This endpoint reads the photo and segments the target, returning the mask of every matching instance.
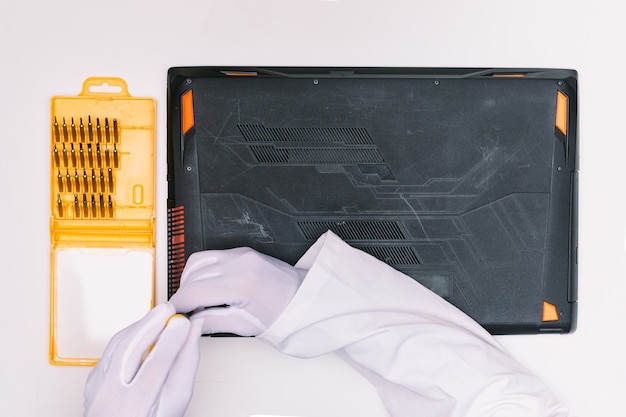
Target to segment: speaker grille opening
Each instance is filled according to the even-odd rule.
[[[330,230],[344,240],[404,240],[405,236],[401,228],[396,222],[386,221],[304,221],[297,224],[305,237],[310,240],[314,240],[327,231]]]
[[[358,127],[266,127],[262,125],[244,124],[239,124],[238,127],[245,140],[249,142],[312,142],[335,143],[342,143],[352,145],[367,145],[374,144],[366,128]]]

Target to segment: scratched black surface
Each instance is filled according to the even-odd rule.
[[[186,233],[187,251],[249,246],[293,264],[323,231],[331,229],[347,241],[399,269],[467,312],[493,333],[521,333],[541,331],[541,306],[552,282],[561,282],[554,291],[564,292],[569,278],[570,221],[554,221],[554,216],[570,217],[571,179],[563,144],[554,134],[557,79],[485,79],[317,78],[197,77],[180,89],[193,88],[195,121],[193,136],[184,139],[187,158],[180,157],[175,185],[177,203],[189,206]],[[567,300],[567,294],[560,294],[559,307]],[[561,331],[564,323],[549,323]]]

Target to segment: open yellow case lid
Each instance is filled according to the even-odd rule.
[[[50,220],[51,262],[50,363],[57,365],[94,365],[113,334],[145,315],[154,304],[155,210],[155,100],[151,98],[137,98],[130,95],[125,81],[120,78],[91,77],[84,81],[81,92],[76,96],[56,96],[51,99],[50,126]]]

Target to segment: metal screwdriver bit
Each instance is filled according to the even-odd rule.
[[[63,151],[62,149],[63,159],[64,164],[67,168],[68,164],[68,156],[66,146],[65,148],[65,143],[63,143]]]
[[[105,118],[105,134],[106,142],[109,143],[110,141],[110,131],[108,118],[109,117]]]
[[[76,192],[79,192],[80,190],[80,182],[78,173],[76,169],[75,168],[74,180],[75,184]]]
[[[69,170],[66,170],[66,176],[67,192],[71,193],[72,191],[72,184],[71,177],[69,173]]]
[[[63,118],[63,123],[62,127],[63,129],[63,133],[64,141],[68,141],[68,131],[66,122],[64,116]]]
[[[116,118],[114,118],[113,121],[113,128],[114,140],[116,143],[119,142],[119,138],[118,123]]]
[[[62,202],[60,194],[57,194],[57,203],[58,213],[60,217],[64,217],[64,211]]]
[[[105,154],[105,164],[106,166],[110,166],[110,154],[107,146],[105,144],[104,156]]]
[[[104,172],[102,168],[100,170],[100,189],[103,193],[105,190],[105,181]]]
[[[85,193],[83,193],[83,209],[84,217],[88,217],[89,213],[88,206],[87,198]]]
[[[90,143],[92,140],[93,142],[93,128],[91,120],[91,116],[88,116],[88,134]]]
[[[72,116],[71,121],[71,131],[72,141],[76,142],[77,136],[76,126],[74,122],[74,118]]]
[[[64,191],[63,182],[62,176],[60,170],[58,170],[57,178],[58,180],[58,184],[59,192],[63,192]]]
[[[114,192],[114,190],[113,175],[112,170],[109,166],[108,171],[108,176],[109,192]]]
[[[93,194],[91,194],[91,202],[92,212],[92,216],[94,219],[97,215],[97,210],[96,206],[95,195]]]
[[[102,193],[100,193],[99,196],[100,214],[100,215],[103,219],[105,216],[105,209],[104,198]]]
[[[87,151],[88,157],[89,167],[93,167],[93,158],[92,145],[90,142],[87,146]]]
[[[115,143],[114,146],[113,155],[114,167],[117,168],[118,168],[119,164],[119,159],[117,149]]]
[[[60,159],[58,150],[56,146],[57,145],[54,145],[54,149],[53,153],[54,153],[55,166],[60,166]]]
[[[59,128],[56,116],[55,115],[54,122],[54,128],[55,138],[57,142],[60,141],[60,135]]]
[[[96,118],[96,125],[97,141],[100,142],[102,141],[102,132],[99,118]]]
[[[85,160],[84,151],[82,143],[80,144],[79,145],[79,151],[80,163],[82,168],[85,168]]]
[[[71,155],[72,167],[76,167],[77,165],[76,153],[73,142],[71,145],[71,149],[70,153]]]
[[[86,141],[85,140],[85,131],[83,122],[82,117],[81,117],[79,121],[79,130],[81,141],[82,142]]]
[[[87,174],[85,168],[83,171],[83,191],[86,192],[88,191],[89,187],[88,179]]]
[[[108,195],[108,203],[109,217],[113,218],[113,204],[111,199],[111,195]]]
[[[92,192],[96,192],[97,188],[96,176],[95,173],[94,169],[91,170],[92,186]]]

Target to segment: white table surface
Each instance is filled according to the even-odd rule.
[[[2,290],[0,304],[0,416],[74,416],[82,414],[82,389],[88,368],[50,366],[48,362],[49,254],[49,109],[51,96],[77,94],[85,78],[98,75],[123,77],[133,95],[157,98],[157,259],[158,301],[165,300],[166,264],[166,157],[166,72],[170,66],[206,65],[488,67],[561,67],[579,71],[580,133],[579,308],[578,330],[572,335],[511,336],[498,338],[522,363],[541,376],[576,416],[625,416],[626,408],[626,347],[623,317],[626,292],[626,211],[624,193],[626,139],[621,123],[626,117],[626,85],[623,80],[625,31],[623,6],[618,1],[528,0],[521,2],[451,0],[447,1],[302,0],[190,1],[12,1],[3,0],[0,7],[0,189]],[[385,415],[371,387],[333,355],[306,362],[283,356],[255,340],[202,340],[202,362],[195,396],[187,416],[272,414],[309,416]]]

